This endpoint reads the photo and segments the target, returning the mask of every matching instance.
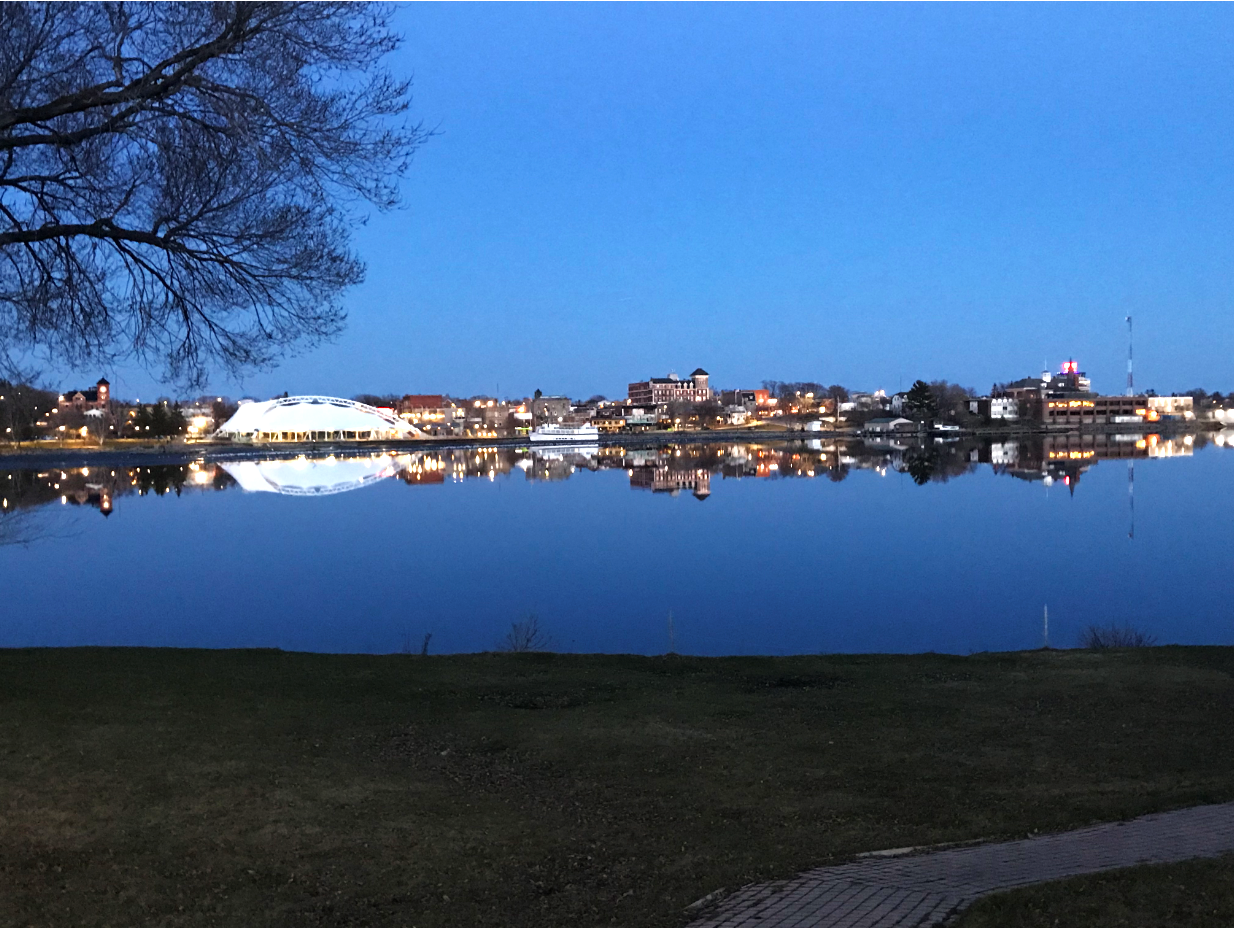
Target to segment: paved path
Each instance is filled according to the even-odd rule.
[[[864,858],[850,864],[815,869],[793,879],[746,887],[691,924],[691,928],[925,928],[939,925],[983,895],[1000,890],[1146,863],[1168,863],[1234,852],[1234,802],[1151,815],[1123,823],[1105,824],[1059,834],[903,856]]]

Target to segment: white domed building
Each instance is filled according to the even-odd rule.
[[[413,438],[424,434],[389,410],[381,409],[351,400],[321,396],[294,396],[243,404],[232,417],[215,432],[217,438],[248,442],[292,442],[385,440]]]

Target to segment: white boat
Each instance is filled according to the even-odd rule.
[[[573,425],[546,423],[532,430],[529,437],[532,442],[551,443],[570,443],[581,442],[598,443],[599,431],[595,425]]]

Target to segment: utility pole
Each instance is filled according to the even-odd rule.
[[[1043,648],[1049,649],[1049,637],[1048,614],[1048,604],[1043,607]]]

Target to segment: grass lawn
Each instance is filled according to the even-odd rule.
[[[1007,838],[1234,797],[1234,648],[1162,648],[1115,652],[714,659],[501,654],[422,658],[130,649],[0,650],[0,925],[681,926],[684,906],[711,891],[780,876],[867,850],[979,838]],[[1139,892],[1122,876],[1096,877],[989,899],[965,916],[964,926],[1056,924],[1077,899],[1094,901],[1095,913],[1124,898],[1128,920],[1059,921],[1059,925],[1214,925],[1205,904],[1183,904],[1199,891],[1231,920],[1229,862],[1149,868],[1161,892]],[[1168,886],[1179,901],[1163,915]]]
[[[991,896],[978,902],[959,919],[955,928],[1152,928],[1183,926],[1187,928],[1228,928],[1234,924],[1234,856],[1214,860],[1204,860],[1171,865],[1137,867],[1101,875],[1077,878]]]

